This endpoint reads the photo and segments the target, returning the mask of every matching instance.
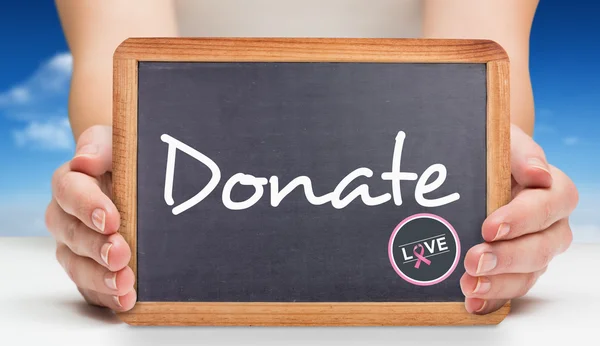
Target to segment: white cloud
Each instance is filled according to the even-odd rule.
[[[563,138],[563,143],[568,146],[572,146],[577,144],[578,142],[579,144],[579,138],[574,136],[570,136],[570,137]]]
[[[72,71],[72,65],[73,61],[72,57],[70,53],[61,53],[54,56],[47,64],[51,70],[60,71],[66,75],[70,75]]]
[[[72,56],[68,53],[63,53],[55,56],[44,65],[33,78],[33,82],[37,84],[40,88],[43,91],[51,93],[62,93],[69,89],[68,88],[72,71]]]
[[[23,148],[32,148],[50,150],[70,150],[73,146],[72,135],[68,120],[65,114],[68,98],[68,93],[73,63],[71,54],[67,52],[55,55],[42,64],[24,81],[3,92],[0,92],[0,112],[9,120],[13,121],[16,128],[12,131],[16,146]]]
[[[0,92],[0,108],[7,109],[19,108],[25,106],[29,106],[52,99],[56,97],[64,97],[68,91],[69,84],[72,71],[72,57],[70,53],[60,53],[51,58],[40,66],[28,79],[4,92]]]
[[[43,122],[34,120],[29,122],[27,126],[21,130],[15,130],[13,133],[16,144],[21,147],[26,146],[32,147],[37,149],[54,150],[64,150],[73,149],[74,143],[68,118],[64,117],[62,118],[56,118]]]
[[[5,104],[25,104],[30,100],[31,96],[28,89],[23,87],[14,87],[6,92],[0,94],[0,105]]]

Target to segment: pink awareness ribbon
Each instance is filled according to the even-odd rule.
[[[416,244],[413,249],[413,253],[418,259],[415,265],[415,268],[419,269],[421,262],[423,262],[428,265],[432,264],[431,263],[431,261],[427,259],[423,256],[424,254],[424,249],[423,245],[419,244]],[[420,253],[417,253],[416,251],[420,246]]]

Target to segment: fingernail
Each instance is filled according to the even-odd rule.
[[[92,214],[92,221],[94,225],[100,232],[104,232],[105,222],[105,212],[101,209],[95,209]]]
[[[484,300],[483,303],[480,308],[475,311],[477,313],[478,313],[484,310],[487,305],[487,300]]]
[[[486,277],[479,277],[475,288],[473,292],[473,294],[482,294],[486,293],[490,290],[491,286],[491,281]]]
[[[543,170],[549,173],[549,169],[546,163],[541,160],[542,159],[536,158],[529,158],[527,162],[528,162],[529,165]]]
[[[104,278],[105,285],[110,289],[115,290],[117,289],[117,282],[116,284],[117,274],[115,273],[110,272],[106,274]]]
[[[92,156],[98,153],[98,145],[96,144],[89,144],[83,146],[76,151],[76,154],[77,156],[84,155]]]
[[[510,230],[510,225],[506,224],[507,223],[502,223],[499,227],[496,235],[494,239],[493,239],[494,241],[502,238],[508,234]]]
[[[120,300],[118,296],[113,296],[113,300],[116,305],[120,308],[122,307],[121,302],[120,304]]]
[[[480,258],[479,261],[476,273],[477,274],[488,272],[495,268],[497,264],[497,258],[494,254],[490,253],[483,253]]]
[[[109,252],[113,244],[111,243],[105,243],[101,248],[101,258],[107,267],[109,266]]]

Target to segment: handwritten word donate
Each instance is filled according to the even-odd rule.
[[[350,183],[361,176],[371,178],[374,173],[370,168],[361,167],[351,172],[339,182],[332,192],[319,196],[315,196],[310,178],[306,176],[298,176],[280,189],[278,176],[272,176],[268,179],[264,177],[256,177],[250,174],[240,173],[235,174],[227,180],[222,191],[222,201],[225,207],[231,210],[243,210],[251,207],[263,197],[265,185],[270,184],[270,205],[276,208],[287,195],[299,186],[303,187],[305,196],[308,202],[313,205],[322,205],[330,202],[335,209],[342,209],[359,197],[366,206],[375,206],[388,202],[393,198],[394,203],[399,206],[403,203],[400,185],[401,181],[413,181],[418,179],[415,190],[415,200],[423,207],[438,207],[456,201],[461,197],[456,193],[434,199],[427,199],[424,195],[438,189],[445,181],[447,174],[446,167],[440,163],[429,166],[420,176],[412,172],[401,172],[400,165],[403,146],[406,135],[402,130],[396,136],[391,171],[382,173],[381,180],[390,181],[392,193],[387,193],[377,196],[370,196],[368,185],[362,184],[342,198],[342,194]],[[177,215],[196,205],[206,198],[218,185],[221,179],[221,172],[217,164],[207,156],[182,142],[164,133],[160,139],[168,145],[164,197],[166,203],[171,207],[175,203],[172,196],[175,162],[177,149],[196,159],[210,169],[212,176],[208,183],[194,196],[172,208],[173,215]],[[231,190],[238,184],[245,186],[252,186],[255,190],[252,196],[243,201],[231,201]],[[437,178],[428,184],[429,179],[434,173],[438,173]]]

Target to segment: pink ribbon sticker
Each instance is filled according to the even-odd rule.
[[[424,249],[423,245],[419,244],[416,244],[413,249],[413,253],[418,259],[415,265],[415,268],[419,269],[421,262],[423,262],[428,265],[432,264],[431,263],[431,261],[427,259],[423,256],[424,254]],[[420,246],[420,253],[417,253],[416,251]]]

